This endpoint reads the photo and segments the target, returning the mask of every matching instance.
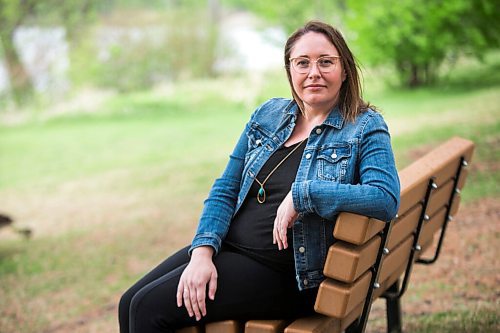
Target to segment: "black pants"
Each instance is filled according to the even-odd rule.
[[[283,319],[312,314],[317,288],[307,290],[300,292],[297,287],[294,274],[281,272],[259,262],[247,256],[224,247],[213,260],[218,272],[218,279],[217,290],[213,301],[206,298],[207,315],[197,322],[194,317],[190,318],[184,306],[179,308],[176,303],[176,296],[177,286],[181,275],[189,260],[186,247],[170,257],[136,283],[122,296],[119,306],[120,333],[144,333],[173,332],[176,328],[229,319],[245,320],[252,319]]]

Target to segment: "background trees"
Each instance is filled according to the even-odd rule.
[[[17,28],[23,25],[48,25],[59,24],[64,26],[69,34],[73,35],[80,29],[83,22],[95,15],[98,7],[102,7],[107,3],[96,0],[46,0],[42,1],[32,0],[22,0],[18,1],[10,0],[0,0],[0,48],[3,50],[5,62],[10,81],[11,93],[15,101],[19,103],[32,93],[33,87],[29,76],[21,61],[17,50],[14,44],[14,34]]]
[[[256,0],[151,0],[146,3],[139,0],[64,0],[0,0],[0,59],[5,64],[10,80],[10,92],[13,100],[18,103],[32,94],[33,89],[30,77],[21,61],[14,42],[15,31],[21,26],[63,26],[66,30],[66,35],[71,48],[72,66],[81,66],[75,77],[98,85],[113,86],[119,90],[146,89],[162,80],[177,80],[190,76],[210,76],[214,74],[214,64],[218,62],[219,25],[223,16],[236,10],[250,11],[266,23],[282,29],[286,35],[310,19],[321,19],[340,27],[362,61],[371,66],[393,66],[402,86],[415,87],[436,82],[443,64],[453,65],[461,55],[481,58],[487,50],[500,47],[500,21],[495,17],[497,0],[456,0],[452,1],[414,0],[316,0],[306,1],[300,0],[278,1]],[[90,41],[89,33],[82,39],[76,37],[82,32],[88,33],[88,22],[101,27],[111,20],[120,28],[155,28],[160,25],[165,32],[164,37],[148,33],[138,42],[113,45],[106,60],[95,60],[97,51]]]
[[[389,64],[394,66],[403,85],[410,87],[414,87],[431,83],[436,80],[440,65],[445,61],[452,62],[460,55],[468,55],[481,58],[485,51],[500,47],[500,22],[496,16],[498,12],[498,3],[494,0],[456,0],[452,1],[414,0],[381,0],[377,1],[361,0],[349,0],[347,5],[349,9],[347,20],[349,29],[354,36],[359,55],[373,65]]]

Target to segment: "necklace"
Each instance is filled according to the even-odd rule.
[[[261,204],[265,202],[266,198],[266,192],[264,188],[265,183],[267,182],[270,177],[286,159],[294,153],[302,144],[304,142],[308,139],[306,138],[296,145],[296,147],[292,150],[277,164],[262,182],[260,182],[255,176],[255,181],[260,185],[260,189],[258,191],[257,196],[257,200],[259,204]]]

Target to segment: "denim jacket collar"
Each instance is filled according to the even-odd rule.
[[[324,125],[328,125],[333,127],[337,129],[341,129],[343,126],[344,122],[344,118],[341,113],[339,108],[337,104],[330,112],[328,116],[323,123]],[[293,100],[286,106],[285,110],[284,108],[284,113],[295,116],[300,112],[300,110],[297,103]]]

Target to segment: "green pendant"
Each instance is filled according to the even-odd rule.
[[[266,197],[266,193],[264,187],[263,189],[262,185],[258,191],[257,197],[257,201],[261,204],[265,202]]]

